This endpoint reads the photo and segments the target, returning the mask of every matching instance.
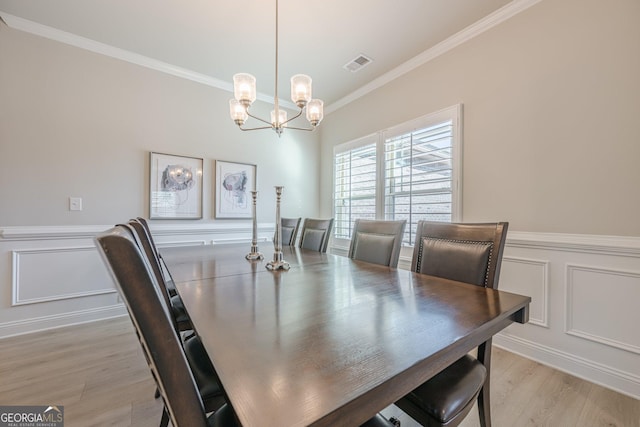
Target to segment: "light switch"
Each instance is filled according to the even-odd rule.
[[[69,210],[72,211],[82,211],[82,198],[78,197],[70,197],[69,200]]]

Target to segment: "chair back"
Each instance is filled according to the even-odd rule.
[[[136,219],[133,219],[128,222],[128,226],[132,228],[139,241],[139,245],[146,255],[150,265],[158,283],[163,289],[165,282],[158,255],[150,234],[147,227],[146,227]]]
[[[281,238],[281,242],[282,246],[295,246],[296,241],[298,233],[299,225],[301,221],[301,217],[297,218],[281,218],[281,232],[282,230]]]
[[[316,219],[306,218],[303,224],[299,246],[301,248],[319,251],[323,253],[326,252],[329,240],[330,240],[334,219]]]
[[[158,263],[160,269],[164,277],[166,278],[165,283],[167,289],[170,295],[176,295],[177,291],[172,278],[170,272],[166,266],[162,257],[158,250],[153,238],[148,222],[145,218],[137,217],[136,219],[130,221],[136,221],[141,224],[144,228],[152,249],[154,255]]]
[[[145,227],[137,220],[130,220],[126,226],[133,235],[133,237],[138,246],[146,257],[147,263],[154,275],[160,293],[167,308],[168,306],[171,313],[171,296],[165,280],[157,253],[150,234],[146,231],[149,229]],[[176,329],[176,331],[179,331],[179,326],[174,316],[170,314],[170,318]]]
[[[454,223],[419,221],[417,225],[416,239],[413,254],[411,270],[417,272],[491,288],[497,289],[508,226],[508,222],[486,223]]]
[[[155,244],[148,222],[145,218],[137,217],[137,218],[130,220],[129,223],[133,222],[137,222],[143,227],[145,231],[151,246],[151,248],[155,258],[157,259],[160,264],[160,255]]]
[[[127,308],[130,317],[138,335],[142,348],[173,425],[203,427],[208,425],[202,401],[179,340],[157,285],[155,276],[130,230],[125,226],[119,225],[97,236],[96,244],[103,259],[114,280]]]
[[[392,267],[397,267],[404,232],[406,225],[406,220],[389,221],[383,220],[372,220],[356,219],[349,249],[349,258]]]

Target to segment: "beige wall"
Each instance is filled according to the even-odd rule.
[[[275,185],[285,185],[282,208],[282,216],[316,216],[318,211],[319,144],[317,134],[286,132],[280,140],[274,132],[240,132],[229,118],[228,103],[231,93],[8,28],[0,22],[0,226],[81,225],[109,225],[139,215],[148,215],[149,151],[204,158],[204,222],[212,221],[214,159],[237,161],[257,164],[259,222],[273,222],[275,218]],[[84,211],[69,212],[68,196],[83,197]],[[265,115],[270,108],[263,105],[257,107]]]
[[[464,104],[463,221],[510,220],[512,230],[542,232],[640,236],[640,31],[640,3],[636,0],[544,0],[520,14],[328,116],[322,127],[321,203],[324,216],[331,213],[332,149],[334,145],[458,103]]]
[[[148,151],[156,151],[205,158],[204,222],[213,219],[213,159],[243,161],[258,164],[259,221],[273,221],[272,185],[284,184],[283,216],[331,216],[332,146],[460,102],[464,105],[464,173],[463,216],[464,221],[510,220],[511,230],[639,236],[640,130],[640,3],[636,0],[544,0],[524,12],[326,117],[320,129],[321,149],[316,134],[286,132],[280,140],[271,132],[240,133],[227,117],[227,92],[0,26],[0,226],[33,225],[110,224],[135,215],[148,215]],[[68,211],[68,196],[83,197],[83,212]]]

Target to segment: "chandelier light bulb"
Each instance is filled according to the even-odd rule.
[[[280,127],[284,127],[287,120],[287,114],[286,110],[279,109],[278,112],[278,116],[276,119],[276,111],[274,110],[271,111],[271,123],[274,128]]]
[[[317,99],[313,99],[308,102],[306,109],[306,117],[312,126],[317,126],[323,118],[323,101]]]
[[[245,106],[241,104],[238,100],[234,99],[229,99],[230,111],[230,115],[232,120],[239,126],[243,124],[248,119],[248,115]]]
[[[302,74],[298,74],[291,77],[291,98],[294,103],[300,108],[304,107],[311,99],[312,91],[312,80],[309,76]]]
[[[244,105],[251,105],[255,101],[256,97],[256,81],[255,77],[250,74],[244,73],[238,73],[233,76],[234,86],[234,96],[237,101]]]

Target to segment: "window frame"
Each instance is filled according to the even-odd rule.
[[[375,219],[385,219],[386,178],[385,173],[385,141],[391,138],[420,130],[446,122],[451,120],[452,132],[451,142],[452,156],[451,199],[451,222],[458,222],[462,221],[462,167],[463,163],[462,104],[457,104],[443,109],[376,132],[360,138],[334,146],[333,150],[332,201],[332,212],[337,223],[336,210],[336,157],[340,154],[371,144],[375,141],[376,146],[375,209]],[[336,237],[336,229],[333,234],[334,245],[338,247],[347,246],[350,239]],[[351,224],[355,218],[350,215],[349,220]],[[409,223],[406,231],[411,232]]]

